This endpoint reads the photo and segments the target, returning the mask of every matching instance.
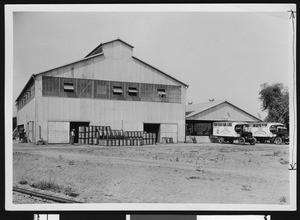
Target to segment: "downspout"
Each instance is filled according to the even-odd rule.
[[[33,78],[34,82],[34,98],[35,112],[34,121],[35,125],[34,128],[35,126],[34,132],[34,136],[33,140],[34,139],[33,143],[35,143],[38,141],[36,140],[37,134],[36,136],[38,128],[37,117],[37,112],[36,97],[36,90],[37,92],[36,85],[36,79],[33,73],[31,76]]]

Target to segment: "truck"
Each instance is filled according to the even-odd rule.
[[[228,142],[232,144],[235,140],[237,140],[239,144],[243,145],[246,143],[248,143],[255,146],[256,140],[253,136],[251,131],[249,129],[249,124],[246,122],[238,122],[232,121],[234,122],[214,122],[213,125],[213,136],[217,137],[219,143],[221,143]]]
[[[265,143],[267,141],[271,143],[274,143],[278,145],[283,144],[289,144],[289,134],[288,130],[284,125],[284,124],[276,122],[261,122],[259,123],[250,123],[250,129],[257,141],[261,143]]]

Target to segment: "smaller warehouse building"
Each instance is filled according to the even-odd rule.
[[[195,137],[197,142],[211,142],[211,136],[213,132],[212,127],[213,122],[222,121],[233,121],[256,122],[261,122],[262,120],[256,117],[236,106],[227,101],[211,101],[211,102],[195,104],[187,105],[186,108],[186,141],[190,141]]]

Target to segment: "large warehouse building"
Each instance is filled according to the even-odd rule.
[[[185,109],[187,85],[133,56],[133,47],[122,40],[118,39],[106,43],[102,43],[93,50],[83,59],[56,68],[32,75],[16,101],[17,109],[17,125],[19,129],[25,128],[29,140],[33,142],[42,139],[50,143],[68,143],[70,132],[73,128],[77,131],[79,126],[93,125],[98,126],[111,126],[112,129],[128,131],[144,131],[156,133],[158,143],[165,137],[172,137],[174,142],[183,142],[185,138]]]

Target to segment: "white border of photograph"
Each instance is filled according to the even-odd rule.
[[[12,121],[14,101],[13,96],[13,12],[49,12],[53,11],[58,12],[99,12],[103,11],[108,12],[112,12],[157,11],[163,12],[174,11],[181,11],[224,12],[288,12],[288,10],[296,10],[296,4],[245,4],[192,4],[181,5],[175,4],[161,5],[151,4],[149,5],[6,5],[5,8],[5,134],[7,138],[5,138],[5,206],[6,210],[67,210],[81,210],[85,211],[92,210],[152,210],[216,210],[220,211],[225,210],[274,210],[278,211],[285,210],[296,210],[296,170],[290,170],[290,201],[289,205],[242,204],[206,204],[184,203],[106,203],[84,204],[13,204],[12,201],[12,144]],[[291,148],[294,152],[290,154],[290,161],[296,162],[296,148],[297,144],[296,133],[296,95],[295,91],[296,83],[296,75],[289,74],[290,102],[290,106],[294,106],[294,109],[290,108],[290,125]],[[291,59],[293,59],[292,50],[292,42],[293,30],[291,22],[290,31],[290,35]]]

